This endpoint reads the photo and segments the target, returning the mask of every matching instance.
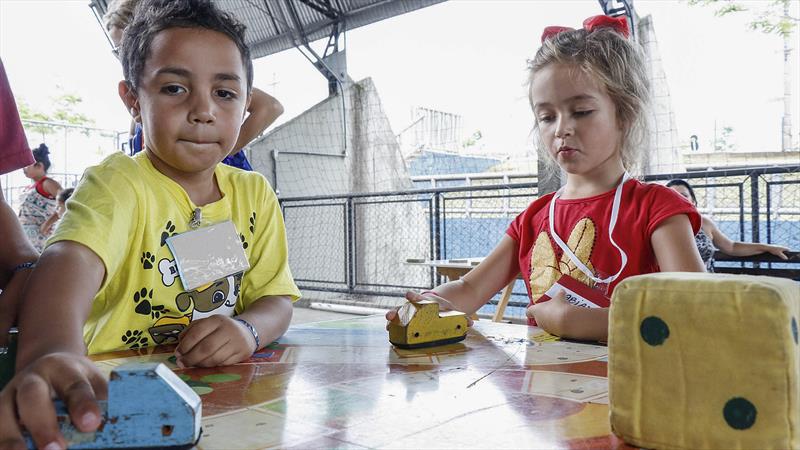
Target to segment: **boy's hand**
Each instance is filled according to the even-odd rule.
[[[179,343],[175,351],[176,360],[179,367],[211,367],[235,364],[249,358],[253,353],[255,345],[255,340],[252,334],[241,324],[230,317],[220,315],[216,315],[194,321],[180,334]]]
[[[22,435],[20,424],[27,429],[37,447],[49,449],[66,448],[66,442],[59,430],[52,398],[52,393],[63,400],[69,412],[71,421],[79,431],[86,432],[96,431],[101,422],[101,412],[95,400],[107,398],[107,381],[91,361],[84,357],[71,353],[52,353],[39,358],[17,374],[0,393],[0,448],[26,448]]]
[[[424,300],[433,300],[440,304],[440,312],[455,310],[454,306],[447,300],[431,293],[429,293],[422,295],[414,291],[406,291],[405,297],[409,302],[418,303]],[[386,320],[390,322],[396,318],[399,307],[391,309],[385,314]],[[472,326],[474,322],[469,316],[467,316],[468,326]],[[388,331],[388,322],[386,327]]]

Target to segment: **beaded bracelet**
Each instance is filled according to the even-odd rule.
[[[257,330],[247,321],[238,317],[233,317],[233,319],[241,323],[250,331],[253,336],[255,340],[255,348],[254,352],[258,350],[260,346],[259,336]]]
[[[16,266],[12,269],[12,273],[15,273],[21,271],[21,270],[30,269],[34,268],[36,266],[36,262],[26,262],[20,264]]]

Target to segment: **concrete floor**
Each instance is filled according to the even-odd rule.
[[[293,312],[291,324],[299,324],[313,322],[342,319],[356,317],[358,316],[351,314],[327,311],[312,309],[307,307],[295,306]]]

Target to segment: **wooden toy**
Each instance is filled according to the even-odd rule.
[[[409,349],[436,346],[458,342],[466,338],[468,327],[468,321],[465,314],[457,311],[440,312],[438,302],[426,300],[417,303],[409,302],[400,307],[396,318],[389,323],[389,341],[398,348]]]
[[[71,449],[165,448],[190,448],[199,440],[202,413],[200,397],[175,374],[163,364],[150,362],[121,365],[111,372],[108,391],[108,401],[101,401],[100,406],[103,413],[103,422],[95,433],[82,433],[72,425],[63,402],[55,401],[56,411],[61,430]],[[36,447],[26,432],[26,445],[31,449]]]

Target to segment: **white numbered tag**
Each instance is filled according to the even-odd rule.
[[[193,290],[199,287],[234,274],[245,271],[250,268],[240,237],[233,222],[230,220],[180,234],[168,238],[166,242],[173,255],[183,287],[187,291]]]

